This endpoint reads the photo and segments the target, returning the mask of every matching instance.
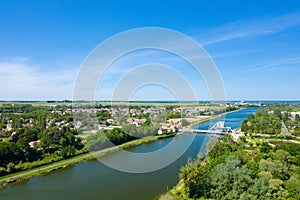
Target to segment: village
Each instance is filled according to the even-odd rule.
[[[8,104],[3,104],[3,108],[0,114],[0,139],[7,138],[11,141],[17,141],[17,136],[16,131],[21,128],[32,128],[39,124],[44,124],[46,129],[50,127],[71,127],[80,130],[80,132],[90,131],[94,132],[98,130],[105,129],[122,128],[122,125],[127,124],[138,126],[145,126],[154,123],[161,124],[157,134],[175,133],[181,128],[186,128],[190,125],[226,111],[235,110],[245,106],[249,106],[249,103],[241,102],[232,102],[225,104],[221,103],[213,106],[208,103],[197,104],[193,105],[189,104],[181,106],[176,104],[165,106],[166,105],[135,106],[135,105],[127,107],[123,105],[115,106],[103,106],[99,105],[93,106],[79,103],[73,104],[51,104],[44,107],[38,107],[41,112],[36,115],[23,112],[29,108],[35,111],[36,107],[29,105],[23,106],[23,111],[20,105]],[[36,146],[39,141],[30,141],[30,146]],[[17,107],[16,113],[12,108],[12,112],[6,112],[9,107],[11,108]]]

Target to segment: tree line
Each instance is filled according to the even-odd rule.
[[[181,180],[176,190],[170,192],[174,199],[240,199],[244,200],[261,199],[265,200],[286,199],[293,200],[300,199],[300,157],[298,153],[300,149],[300,145],[288,143],[281,143],[272,148],[268,143],[260,144],[255,148],[251,147],[245,138],[240,139],[237,143],[230,136],[226,135],[219,141],[215,142],[213,147],[205,160],[200,157],[197,160],[190,162],[185,166],[181,168],[179,176]]]
[[[241,126],[241,130],[246,133],[259,133],[266,134],[277,135],[281,133],[281,114],[279,110],[277,110],[273,113],[268,113],[268,109],[265,109],[261,110],[257,110],[255,115],[251,114],[247,115],[247,118],[242,122]]]
[[[122,126],[122,129],[118,128],[115,128],[111,130],[104,130],[102,129],[95,133],[88,136],[86,142],[86,148],[90,151],[95,151],[102,150],[102,149],[122,144],[126,142],[140,138],[149,136],[156,135],[159,128],[160,128],[159,124],[153,124],[146,126],[140,126],[138,127],[134,125],[128,124]]]

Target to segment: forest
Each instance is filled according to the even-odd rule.
[[[237,199],[248,200],[259,199],[263,200],[280,199],[286,199],[293,200],[300,199],[300,157],[298,153],[300,149],[300,145],[291,143],[283,142],[279,143],[275,146],[271,146],[269,143],[265,142],[255,147],[251,146],[245,138],[241,138],[235,142],[228,134],[218,141],[212,139],[207,147],[213,146],[208,155],[204,160],[200,155],[196,160],[189,162],[186,166],[182,167],[179,174],[180,180],[179,184],[160,199]]]

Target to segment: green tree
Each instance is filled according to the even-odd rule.
[[[148,117],[147,116],[146,121],[141,125],[144,126],[150,126],[152,122],[150,118]]]
[[[207,170],[205,166],[205,165],[198,160],[198,161],[190,163],[180,169],[179,177],[182,179],[187,191],[189,197],[196,198],[200,197],[205,195],[206,187],[205,179],[207,175]]]
[[[22,158],[22,154],[23,154],[21,149],[15,143],[11,142],[0,142],[0,167],[6,167],[7,164],[11,162],[14,163],[18,163]]]
[[[213,168],[210,174],[211,197],[215,199],[239,199],[241,194],[247,191],[248,188],[253,184],[253,180],[250,172],[247,168],[243,167],[240,160],[231,156],[226,159],[226,163],[220,164]]]
[[[274,111],[274,115],[280,119],[282,118],[281,111],[279,109],[275,109]]]
[[[250,200],[255,199],[264,200],[266,199],[265,195],[267,192],[269,188],[269,178],[265,177],[261,177],[257,179],[256,179],[254,183],[248,190],[248,191],[242,194],[240,199]]]
[[[185,119],[181,119],[181,125],[184,127],[186,127],[190,125],[190,123]]]
[[[298,122],[300,121],[300,115],[298,114],[296,114],[295,117],[295,121]]]
[[[263,153],[269,153],[272,148],[269,144],[268,142],[262,142],[260,147],[260,151]]]
[[[284,185],[286,189],[292,197],[296,199],[300,199],[300,182],[298,177],[294,175],[295,176],[291,176],[289,180],[284,183]]]
[[[255,115],[253,114],[248,114],[247,116],[247,120],[251,121],[255,120]]]
[[[60,150],[60,155],[64,158],[68,158],[74,155],[75,155],[76,151],[76,149],[72,146],[64,146],[66,147],[62,147]]]
[[[282,115],[282,120],[285,122],[289,120],[289,116],[287,112],[284,112]]]
[[[283,188],[283,181],[279,179],[270,179],[269,182],[269,187],[267,192],[266,192],[265,196],[270,199],[283,199],[288,197],[289,196],[288,191]]]
[[[20,117],[16,115],[14,115],[12,119],[12,128],[17,129],[22,127],[22,121]]]
[[[268,172],[272,174],[274,178],[279,178],[283,180],[287,180],[289,177],[289,172],[288,174],[289,168],[288,170],[288,165],[277,160],[272,161],[270,160],[264,160],[264,159],[259,162],[259,167],[260,171],[263,171]]]

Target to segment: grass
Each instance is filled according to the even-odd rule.
[[[31,104],[33,106],[45,106],[50,105],[46,102],[42,102],[44,101],[39,102],[35,102],[27,101],[29,102],[25,101],[23,102],[19,101],[21,102],[15,101],[11,101],[9,102],[2,102],[0,103],[3,107],[4,106],[8,104],[20,104],[18,105],[27,104]]]
[[[67,159],[56,162],[43,166],[32,169],[25,171],[18,172],[13,174],[5,175],[7,176],[0,177],[0,188],[3,187],[8,186],[6,185],[12,183],[16,182],[30,178],[36,176],[49,173],[49,172],[66,167],[84,161],[84,160],[88,160],[93,158],[91,154],[90,153],[87,153]]]
[[[117,151],[121,149],[126,149],[132,147],[137,146],[141,144],[155,141],[159,139],[175,136],[177,134],[171,134],[173,135],[159,136],[151,136],[134,140],[120,145],[102,150],[90,153],[90,152],[86,153],[67,159],[56,162],[43,166],[32,169],[11,174],[1,177],[0,178],[0,188],[4,188],[10,184],[18,182],[32,177],[41,175],[46,174],[59,169],[74,165],[83,161],[95,159],[113,152]]]
[[[84,131],[84,132],[78,135],[75,135],[75,137],[79,137],[83,139],[86,139],[89,135],[94,134],[99,130],[87,130],[89,131]]]

